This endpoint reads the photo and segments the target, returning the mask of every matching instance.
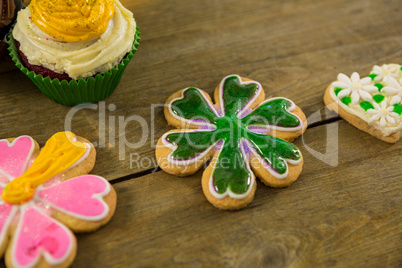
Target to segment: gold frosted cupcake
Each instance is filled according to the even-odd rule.
[[[42,92],[55,101],[67,105],[72,105],[84,102],[96,102],[109,96],[117,85],[128,63],[136,51],[139,39],[139,34],[136,30],[136,23],[131,12],[122,6],[118,0],[32,0],[30,5],[18,13],[17,22],[13,30],[10,44],[11,48],[11,55],[19,68],[32,79]]]

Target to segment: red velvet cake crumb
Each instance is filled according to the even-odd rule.
[[[27,58],[19,48],[20,48],[20,46],[19,42],[17,42],[18,50],[21,60],[25,67],[31,71],[33,71],[37,74],[41,74],[44,77],[49,77],[52,79],[58,78],[60,81],[63,80],[71,81],[72,79],[68,74],[64,73],[63,74],[57,73],[49,69],[42,66],[34,65],[32,65],[29,63]]]

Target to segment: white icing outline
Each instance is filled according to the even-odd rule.
[[[39,196],[40,191],[49,189],[56,186],[59,186],[60,184],[56,184],[46,188],[43,187],[36,192],[34,197],[35,201],[39,201],[49,205],[54,209],[61,212],[78,219],[88,221],[98,221],[104,219],[109,213],[110,208],[107,204],[102,198],[110,193],[111,187],[107,180],[100,176],[90,174],[86,174],[66,180],[65,183],[71,180],[80,179],[81,177],[88,176],[96,177],[100,179],[104,182],[106,186],[104,191],[100,193],[95,193],[90,197],[96,199],[104,206],[104,210],[101,215],[93,216],[86,216],[82,215],[66,210]],[[65,182],[61,182],[61,185],[63,183]]]
[[[222,113],[221,117],[225,116],[225,110],[223,98],[223,88],[226,80],[229,78],[234,76],[238,78],[241,86],[242,85],[257,84],[258,89],[254,96],[235,116],[240,119],[244,117],[243,114],[247,112],[251,105],[257,99],[260,94],[262,90],[262,87],[260,83],[256,81],[247,81],[243,82],[240,76],[236,74],[231,74],[233,75],[229,75],[222,79],[222,80],[219,86],[219,97],[220,105],[222,109]]]
[[[31,201],[20,206],[20,215],[17,226],[16,230],[12,239],[11,258],[11,262],[14,267],[21,268],[26,268],[35,266],[41,258],[42,256],[48,264],[55,266],[65,262],[70,255],[73,248],[74,235],[65,225],[51,217],[45,214],[38,210],[34,203]],[[52,221],[57,223],[58,226],[65,230],[68,235],[70,239],[69,247],[66,252],[65,256],[59,260],[55,259],[45,250],[41,249],[39,253],[36,257],[33,262],[28,265],[24,266],[20,266],[15,258],[15,254],[16,250],[17,242],[18,241],[22,226],[22,222],[25,212],[24,211],[29,208],[35,209],[39,213],[46,217]]]
[[[64,171],[62,172],[63,173],[72,168],[76,166],[85,160],[88,156],[91,150],[91,148],[90,144],[83,142],[82,142],[86,147],[86,151],[83,156],[79,159],[72,165]],[[58,175],[62,174],[61,173],[59,174]]]
[[[4,140],[9,148],[10,148],[14,146],[18,139],[26,137],[29,138],[31,141],[31,147],[29,152],[27,156],[28,156],[26,160],[24,165],[22,174],[20,176],[26,172],[27,170],[27,166],[32,157],[33,151],[34,153],[35,143],[32,137],[25,135],[23,135],[16,138],[11,142],[10,142],[6,139],[1,139],[0,142],[4,142]],[[0,168],[0,173],[9,179],[9,183],[10,182],[15,178],[8,174],[4,171],[1,169]]]
[[[273,176],[278,179],[284,179],[288,176],[289,170],[288,162],[289,164],[295,165],[299,164],[301,161],[302,157],[301,156],[299,160],[294,160],[286,158],[280,157],[281,159],[285,160],[286,170],[285,174],[280,174],[275,170],[264,160],[247,139],[245,139],[245,140],[247,144],[248,148],[251,152],[260,162],[263,167]],[[298,149],[300,153],[301,155],[300,149]]]
[[[191,130],[176,132],[169,132],[165,133],[162,137],[162,141],[164,146],[172,150],[169,154],[167,158],[169,162],[175,165],[183,166],[192,164],[198,161],[207,155],[220,141],[221,140],[219,140],[214,143],[204,151],[195,157],[187,160],[178,160],[174,159],[172,155],[174,152],[178,147],[178,146],[174,144],[167,141],[166,136],[175,133],[180,133],[180,134],[184,133],[201,132],[211,132],[211,130],[195,129],[197,130]]]
[[[273,101],[278,99],[282,99],[290,102],[291,105],[288,109],[284,109],[288,112],[296,117],[299,121],[299,125],[295,127],[285,127],[274,125],[249,125],[248,124],[247,129],[251,131],[249,128],[254,128],[252,127],[259,128],[269,130],[274,130],[287,131],[291,132],[292,131],[297,131],[302,129],[303,127],[303,122],[299,116],[291,112],[296,108],[296,107],[295,103],[289,99],[284,97],[274,97],[264,101],[259,105],[255,108],[252,110],[254,111],[258,109],[261,106],[268,102]]]
[[[212,123],[206,121],[198,122],[191,119],[186,119],[175,114],[172,109],[172,103],[178,100],[180,100],[184,99],[184,95],[186,91],[190,89],[194,89],[198,91],[203,97],[206,102],[215,115],[216,117],[220,117],[219,113],[217,111],[214,106],[210,102],[206,95],[198,88],[192,87],[190,87],[183,89],[181,93],[181,97],[176,98],[171,101],[168,105],[168,109],[171,116],[183,123],[193,124],[196,125],[201,126],[206,125],[215,128],[217,127]]]
[[[210,176],[208,186],[209,184],[209,191],[214,197],[218,199],[222,199],[228,196],[235,199],[243,199],[249,195],[254,185],[255,181],[255,176],[250,167],[248,157],[242,145],[243,140],[247,140],[245,138],[241,138],[239,141],[239,148],[241,152],[241,156],[244,161],[246,168],[249,172],[251,181],[248,189],[245,193],[241,194],[237,194],[232,192],[228,186],[226,190],[223,194],[221,194],[217,193],[213,184],[213,175],[216,165],[219,161],[215,161],[213,168],[212,166],[212,171]],[[218,160],[222,151],[224,147],[225,141],[224,141],[219,151],[219,153],[216,159]]]

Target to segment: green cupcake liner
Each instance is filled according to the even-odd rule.
[[[8,37],[9,54],[18,68],[33,81],[36,86],[48,97],[55,102],[68,106],[76,105],[82,103],[94,103],[105,99],[112,94],[119,83],[124,72],[128,64],[136,52],[139,45],[140,37],[140,33],[137,27],[133,44],[132,49],[120,63],[109,71],[102,74],[96,74],[95,77],[89,77],[85,79],[73,80],[69,82],[67,80],[51,79],[48,77],[44,77],[40,74],[38,75],[33,71],[28,70],[22,63],[18,52],[17,42],[10,33]]]

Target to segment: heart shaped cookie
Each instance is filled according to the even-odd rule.
[[[360,129],[388,143],[394,143],[398,141],[400,137],[402,126],[402,67],[397,64],[385,64],[381,66],[375,65],[370,73],[367,77],[361,78],[359,74],[355,72],[349,77],[343,73],[338,74],[337,80],[329,85],[324,95],[324,101],[328,108],[334,111],[351,124]]]

